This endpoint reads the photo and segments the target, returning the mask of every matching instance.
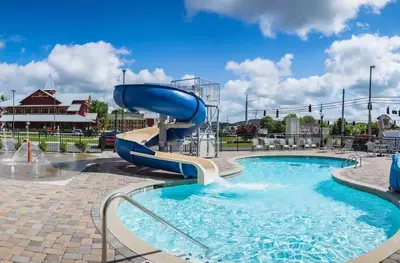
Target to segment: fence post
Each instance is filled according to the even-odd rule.
[[[236,141],[237,147],[237,151],[239,151],[239,137],[240,136],[236,135]]]
[[[40,130],[38,133],[38,141],[40,144],[41,140],[40,135]]]
[[[397,150],[397,137],[395,137],[395,147]]]
[[[219,145],[220,145],[218,151],[221,151],[222,153],[222,140],[223,142],[222,137],[223,136],[219,135],[220,142]]]

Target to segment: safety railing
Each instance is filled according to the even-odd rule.
[[[362,165],[362,157],[358,154],[357,153],[350,155],[342,164],[342,168],[344,168],[348,162],[354,161],[355,162],[354,167],[355,168],[357,168],[357,165],[358,163],[360,168]],[[359,158],[359,162],[357,158],[357,156]]]
[[[121,193],[115,193],[108,197],[103,206],[102,211],[102,262],[105,263],[107,262],[107,210],[110,204],[114,199],[121,198],[127,201],[136,207],[140,210],[177,233],[183,237],[194,243],[205,250],[207,255],[210,251],[209,247],[208,247],[187,234],[175,227],[140,204],[135,201],[125,194]]]

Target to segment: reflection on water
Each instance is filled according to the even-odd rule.
[[[36,168],[35,161],[33,164],[29,164],[21,160],[17,162],[12,162],[14,153],[0,153],[0,177],[10,179],[30,181],[50,181],[65,180],[75,176],[84,170],[88,163],[92,162],[97,157],[96,155],[80,154],[43,154],[41,157]]]

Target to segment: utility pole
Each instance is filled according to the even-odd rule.
[[[246,94],[245,109],[245,123],[247,126],[248,122],[248,95]]]
[[[255,113],[255,119],[257,119],[257,115],[258,111],[257,113],[258,110],[256,110]]]
[[[323,130],[322,132],[323,126],[323,116],[324,118],[323,109],[323,104],[321,104],[320,111],[320,147],[323,147]]]
[[[343,89],[342,92],[342,108],[341,123],[341,135],[344,136],[344,109],[345,93],[345,89]]]
[[[372,71],[375,67],[376,66],[372,65],[370,67],[370,71],[369,88],[369,94],[368,111],[368,141],[371,141],[372,131],[372,119],[371,115],[372,105],[371,99],[372,89]]]
[[[13,94],[13,118],[12,127],[13,137],[14,135],[14,131],[15,125],[14,127],[15,123],[15,94],[16,90],[13,89],[11,90]]]

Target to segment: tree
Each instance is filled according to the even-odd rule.
[[[124,113],[127,111],[125,109],[119,108],[120,109],[115,109],[110,113],[115,114],[115,113],[120,114]]]
[[[96,100],[93,100],[91,105],[91,109],[90,112],[92,113],[96,113],[98,114],[98,118],[97,129],[102,130],[103,130],[106,128],[108,120],[108,104],[104,102]]]
[[[341,135],[341,126],[342,120],[341,118],[337,118],[339,119],[333,123],[335,124],[332,125],[332,135]],[[345,128],[348,126],[347,123],[346,119],[344,119],[345,131],[345,135],[350,135],[351,130],[350,126],[349,128]]]
[[[371,135],[375,135],[378,136],[379,134],[379,124],[377,120],[376,122],[372,123],[371,128]]]
[[[268,129],[268,133],[284,133],[286,128],[284,121],[274,120],[269,116],[268,116],[261,118],[260,123],[261,127],[265,129],[265,128]]]
[[[358,136],[358,135],[367,133],[367,124],[365,123],[357,123],[356,125],[352,126],[349,125],[350,128],[351,126],[351,135]]]
[[[275,130],[270,133],[284,133],[286,129],[286,125],[282,122],[278,121],[276,121],[275,126]]]
[[[108,114],[108,104],[104,102],[96,100],[93,100],[91,105],[91,109],[90,112],[93,113],[97,113],[98,115],[98,117],[102,118]]]
[[[0,101],[5,101],[6,99],[4,95],[0,95]]]
[[[275,131],[275,126],[277,121],[273,120],[270,116],[264,116],[260,121],[260,123],[261,127],[268,130],[268,133],[274,133]]]
[[[252,124],[248,124],[246,125],[242,125],[237,128],[236,133],[238,136],[247,137],[253,137],[257,135],[258,134],[258,130],[257,126],[256,126]]]
[[[302,124],[315,124],[316,122],[315,118],[313,116],[307,115],[305,116],[300,118],[299,121]]]
[[[261,127],[265,129],[266,127],[268,130],[268,126],[274,121],[270,116],[267,116],[263,117],[260,121],[260,123]]]

